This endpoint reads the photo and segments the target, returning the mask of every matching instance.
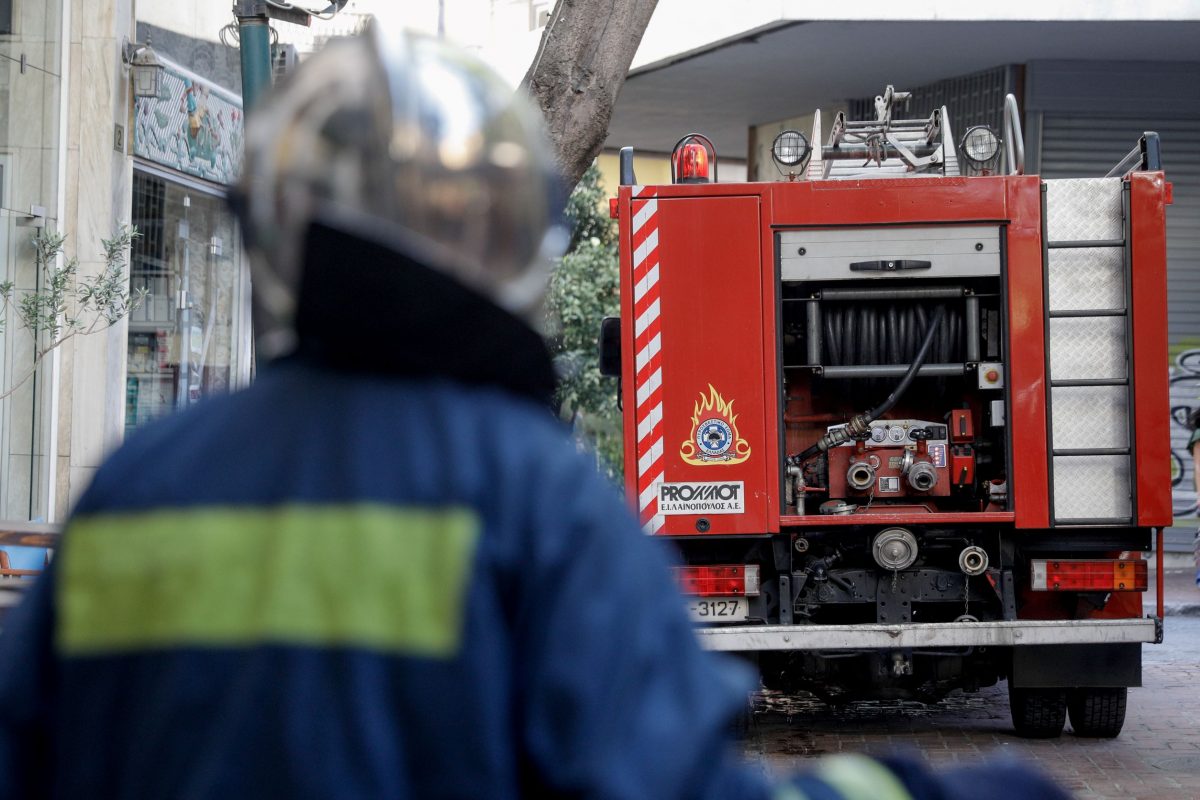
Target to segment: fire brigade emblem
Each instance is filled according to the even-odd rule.
[[[687,463],[695,465],[738,464],[748,460],[751,450],[750,444],[740,437],[736,424],[737,416],[732,410],[733,400],[727,403],[710,383],[708,396],[701,392],[694,408],[691,436],[681,444],[680,456]]]

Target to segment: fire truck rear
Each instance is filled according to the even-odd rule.
[[[1141,616],[1155,531],[1171,523],[1167,393],[1165,208],[1172,194],[1161,170],[1157,135],[1148,132],[1106,178],[1052,181],[1025,174],[1016,101],[1007,98],[1002,132],[976,126],[956,141],[947,108],[917,120],[900,118],[902,95],[887,87],[871,121],[834,118],[826,139],[818,112],[812,137],[787,130],[773,143],[780,181],[718,184],[716,152],[705,137],[692,133],[675,146],[671,185],[636,186],[630,148],[621,151],[622,186],[612,208],[620,223],[621,315],[602,328],[602,363],[622,380],[628,493],[648,534],[672,539],[683,559],[677,573],[705,646],[755,657],[767,688],[810,691],[831,701],[864,697],[936,700],[955,689],[972,690],[1007,679],[1013,724],[1023,736],[1058,736],[1068,717],[1077,735],[1117,736],[1123,724],[1128,687],[1141,685],[1141,643],[1161,641],[1161,588],[1158,617]]]

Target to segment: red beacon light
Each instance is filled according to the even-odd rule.
[[[672,183],[690,184],[715,182],[717,178],[717,163],[715,149],[708,138],[699,133],[690,133],[679,140],[672,151],[671,160]]]
[[[708,155],[703,146],[697,143],[689,143],[682,146],[676,156],[676,182],[683,183],[703,183],[709,181],[709,172]]]

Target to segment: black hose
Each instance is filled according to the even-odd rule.
[[[847,308],[844,314],[843,329],[844,337],[842,341],[842,364],[851,364],[855,363],[855,358],[854,349],[856,341],[856,316],[854,308]]]
[[[887,317],[887,328],[888,354],[889,358],[887,363],[892,364],[902,363],[902,357],[899,333],[899,316],[895,304],[888,306]]]
[[[950,358],[950,334],[951,324],[942,324],[939,328],[937,358],[936,363],[947,363]]]
[[[944,316],[945,310],[944,306],[939,306],[929,321],[929,325],[919,349],[908,370],[891,394],[879,405],[866,414],[867,418],[864,424],[868,424],[889,411],[901,397],[915,378],[927,355],[935,334]]]
[[[945,307],[939,305],[929,322],[927,329],[916,355],[902,379],[884,401],[869,411],[855,417],[847,425],[827,433],[816,443],[797,455],[789,457],[788,462],[792,465],[799,465],[821,452],[849,440],[852,436],[866,432],[870,423],[889,411],[909,387],[924,363],[935,335],[939,328],[945,314]],[[851,316],[853,311],[846,315]]]
[[[887,363],[887,346],[885,343],[888,341],[886,327],[886,319],[883,313],[876,313],[876,352],[879,360],[875,363]]]
[[[833,310],[829,310],[823,316],[823,324],[825,329],[823,357],[826,363],[832,363],[836,366],[836,360],[832,358],[832,353],[836,352],[836,347],[834,343],[837,341],[836,334],[836,317],[840,312]]]
[[[863,364],[911,364],[929,328],[930,312],[918,305],[899,303],[869,304],[858,307],[836,306],[827,309],[822,316],[823,335],[821,363],[827,366]],[[941,326],[926,360],[930,363],[951,363],[962,359],[964,324],[962,310],[943,305],[945,309]],[[878,385],[878,378],[858,386],[859,390]]]
[[[864,306],[860,311],[860,327],[862,331],[862,359],[865,363],[872,364],[878,363],[875,351],[875,318],[874,311]]]
[[[962,319],[962,315],[957,309],[953,309],[949,316],[949,337],[952,347],[952,351],[949,357],[952,357],[957,350],[957,345],[960,341],[961,335]]]

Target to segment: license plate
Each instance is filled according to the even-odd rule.
[[[689,599],[688,605],[690,616],[694,622],[711,622],[738,621],[747,619],[749,612],[748,600],[743,597],[722,597],[718,598]]]

